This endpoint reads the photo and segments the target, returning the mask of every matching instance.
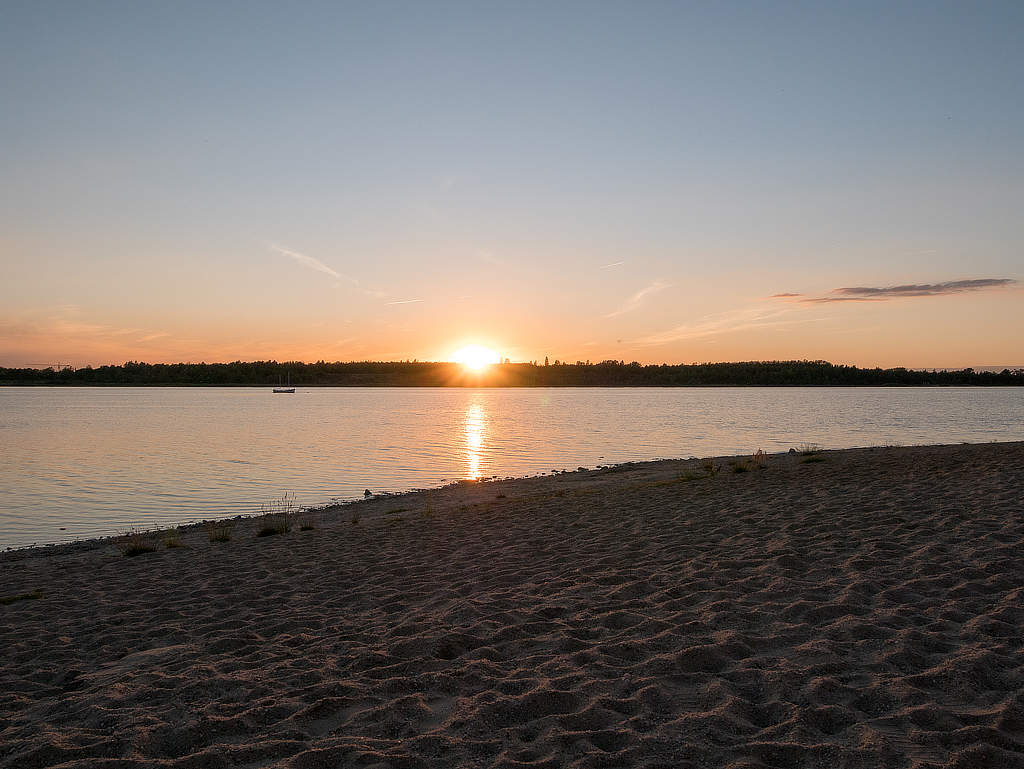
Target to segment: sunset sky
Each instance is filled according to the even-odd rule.
[[[1024,356],[1024,3],[358,2],[8,2],[0,31],[0,366],[228,360],[445,360],[466,344],[481,344],[514,361],[538,359],[680,362],[807,358],[874,366],[1021,365]]]

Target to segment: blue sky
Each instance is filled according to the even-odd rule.
[[[216,3],[8,3],[0,36],[0,170],[1,366],[57,357],[83,363],[153,360],[444,358],[461,343],[484,343],[513,357],[669,361],[804,357],[872,365],[1020,364],[1024,350],[1008,329],[1024,326],[1018,283],[836,305],[804,301],[842,288],[1021,279],[1024,187],[1024,6],[1018,3]]]

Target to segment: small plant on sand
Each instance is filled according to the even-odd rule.
[[[759,448],[755,453],[752,454],[750,462],[752,466],[756,467],[758,469],[764,469],[767,463],[768,455]]]
[[[713,477],[717,475],[721,468],[720,465],[716,465],[712,458],[708,458],[701,460],[700,467],[708,476]]]
[[[118,548],[123,555],[127,557],[134,557],[146,553],[155,551],[156,547],[144,533],[136,530],[131,530],[124,534],[122,538],[118,543]]]
[[[205,524],[205,529],[210,542],[227,542],[231,540],[233,523],[229,521],[211,521]]]
[[[297,506],[293,495],[286,493],[279,499],[273,500],[269,503],[260,507],[261,517],[256,536],[262,537],[288,533],[293,526],[293,520],[297,510]]]
[[[38,590],[34,590],[30,592],[0,597],[0,605],[9,605],[18,601],[29,600],[35,600],[43,598],[43,594]]]
[[[688,482],[696,480],[706,476],[703,476],[688,470],[679,473],[676,479],[682,482]]]
[[[749,462],[743,461],[741,462],[731,462],[730,465],[733,473],[744,473],[750,470]]]
[[[319,528],[319,517],[314,515],[311,511],[304,511],[299,518],[299,531],[309,531]]]
[[[288,533],[291,529],[290,522],[285,518],[268,514],[263,514],[255,536],[262,537]]]
[[[809,456],[817,454],[821,451],[820,445],[815,443],[803,443],[797,447],[797,451],[804,456]]]
[[[358,512],[354,512],[351,521],[352,525],[359,525],[360,521],[360,515]]]
[[[433,502],[433,494],[428,490],[425,495],[425,500],[423,509],[421,512],[421,517],[427,519],[432,518],[434,513]]]
[[[177,527],[167,530],[162,533],[162,542],[165,548],[171,549],[183,547],[180,531]]]

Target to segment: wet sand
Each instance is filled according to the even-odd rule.
[[[202,527],[183,530],[183,547],[124,557],[112,540],[0,554],[0,598],[36,591],[41,597],[0,605],[0,767],[293,767],[830,767],[1024,767],[1024,442],[980,445],[865,449],[769,457],[765,468],[736,473],[725,458],[711,477],[694,461],[669,461],[491,483],[465,483],[435,491],[374,499],[320,513],[317,529],[256,538],[257,520],[237,521],[230,542],[210,543]]]

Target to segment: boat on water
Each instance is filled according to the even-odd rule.
[[[295,388],[290,386],[290,373],[289,371],[287,385],[285,386],[280,386],[273,388],[273,393],[295,393]]]

